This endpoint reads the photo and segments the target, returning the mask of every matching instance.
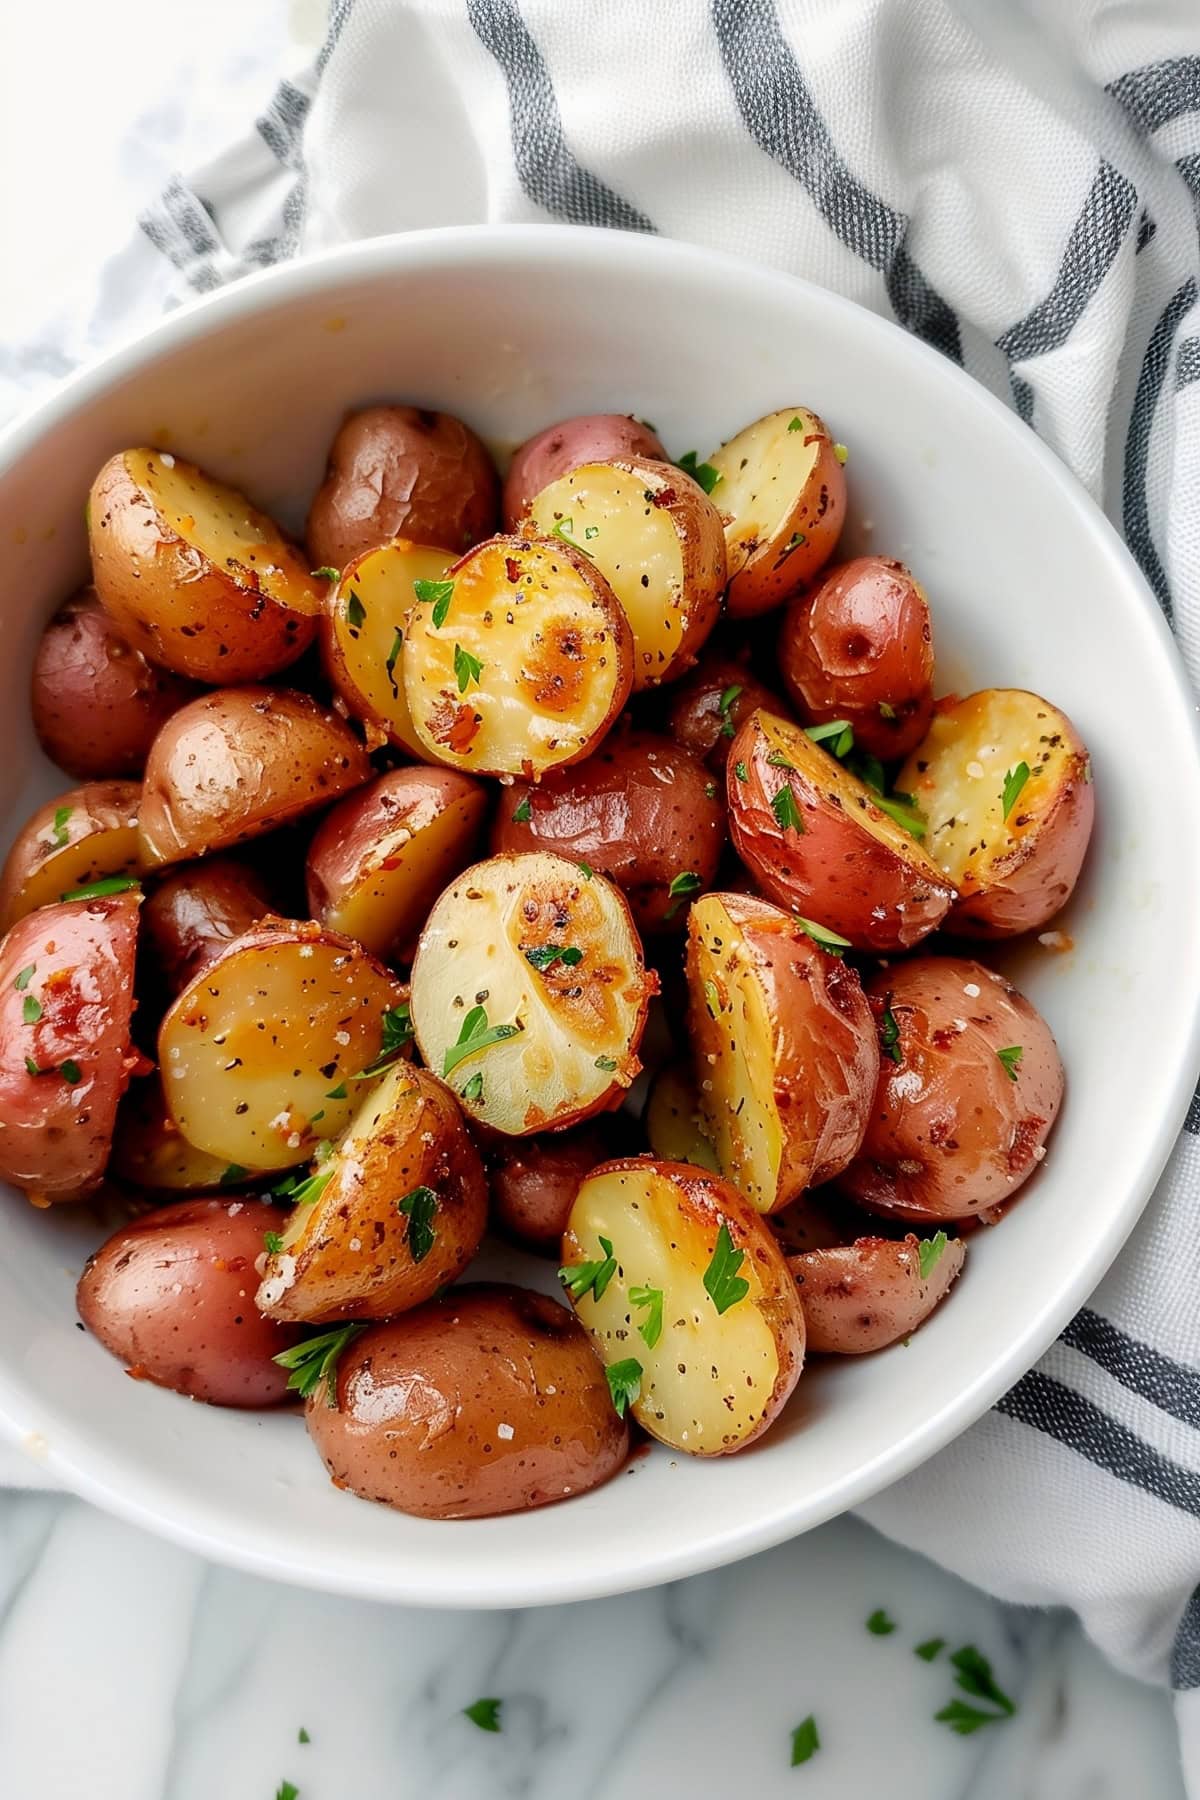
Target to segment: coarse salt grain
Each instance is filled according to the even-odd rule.
[[[984,778],[985,770],[982,764],[976,760],[973,760],[966,765],[966,771],[969,776],[974,779]]]
[[[1039,1162],[1045,1159],[1047,1153],[1044,1145],[1040,1145],[1035,1148],[1033,1154],[1034,1160]]]
[[[1064,933],[1058,930],[1051,930],[1039,934],[1037,940],[1040,945],[1049,948],[1061,948],[1067,941]]]
[[[972,998],[976,998],[980,996],[981,992],[981,987],[975,983],[964,984],[963,993]]]
[[[350,1034],[344,1030],[340,1030],[334,1034],[334,1041],[340,1046],[344,1047],[349,1045],[351,1041]]]
[[[299,950],[299,956],[303,959],[308,959],[313,957],[314,951],[311,944],[303,944]]]
[[[357,1237],[353,1237],[349,1242],[349,1247],[351,1251],[357,1252],[361,1250],[361,1240]]]
[[[497,1436],[504,1441],[511,1441],[515,1435],[514,1428],[511,1424],[501,1422],[497,1426]]]
[[[171,453],[165,452],[161,452],[159,458],[161,464],[168,469],[173,469],[175,465],[175,458]]]
[[[238,1215],[243,1208],[243,1203],[239,1201],[235,1201],[228,1206],[227,1211],[227,1215],[232,1218]]]

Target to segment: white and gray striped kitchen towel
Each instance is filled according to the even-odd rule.
[[[283,83],[244,141],[165,190],[121,262],[141,313],[302,250],[395,230],[455,222],[553,219],[666,234],[710,244],[807,276],[896,318],[1001,395],[1073,468],[1123,531],[1200,681],[1200,6],[1189,0],[604,0],[334,0],[326,44],[312,65]],[[863,1510],[873,1523],[1009,1600],[1069,1604],[1117,1665],[1175,1688],[1186,1772],[1200,1800],[1200,1250],[1200,1102],[1196,1102],[1153,1205],[1117,1267],[1037,1369],[953,1447]]]

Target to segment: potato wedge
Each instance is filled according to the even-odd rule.
[[[502,505],[503,529],[515,532],[535,498],[551,482],[582,464],[606,461],[613,458],[638,457],[668,461],[666,449],[652,428],[628,414],[593,414],[574,417],[544,428],[519,446],[514,453],[503,484]]]
[[[871,1112],[879,1071],[879,1048],[874,1022],[857,972],[816,944],[793,917],[766,902],[731,893],[705,895],[690,908],[687,961],[690,1033],[702,1118],[721,1171],[762,1212],[771,1212],[840,1173],[857,1153]]]
[[[1040,928],[1059,912],[1075,889],[1095,819],[1089,753],[1069,718],[1038,696],[1019,689],[987,689],[952,704],[942,702],[927,735],[902,770],[898,785],[912,794],[930,822],[925,848],[960,893],[945,922],[947,930],[972,937],[995,938]]]
[[[369,778],[372,769],[365,750],[343,720],[302,693],[247,686],[208,694],[178,711],[159,734],[148,758],[140,815],[142,857],[150,867],[188,859],[231,846],[281,826],[325,805]]]
[[[160,881],[146,902],[142,915],[142,940],[156,968],[162,991],[172,999],[232,942],[273,911],[264,885],[254,870],[230,857],[215,857],[201,863],[186,865]]]
[[[310,574],[307,559],[245,496],[181,458],[148,447],[119,452],[103,466],[92,485],[87,514],[95,586],[102,603],[133,646],[159,665],[196,680],[225,685],[263,679],[292,663],[314,639],[321,605],[321,584]]]
[[[730,831],[735,849],[762,890],[780,905],[841,936],[856,948],[887,953],[911,947],[942,922],[955,896],[955,889],[913,836],[878,806],[873,792],[810,739],[801,728],[777,716],[757,710],[740,729],[731,748],[726,775]]]
[[[328,678],[351,716],[420,760],[429,756],[412,722],[403,676],[403,642],[410,614],[417,603],[414,583],[439,583],[455,559],[453,553],[397,538],[356,558],[341,571],[340,579],[328,591],[321,629],[322,656]]]
[[[348,1126],[361,1095],[354,1078],[377,1062],[386,1043],[407,1031],[407,992],[401,983],[352,941],[312,923],[269,919],[230,945],[185,988],[166,1013],[159,1030],[158,1055],[170,1116],[191,1144],[246,1171],[284,1169],[311,1158],[318,1141],[335,1137]]]
[[[385,1318],[418,1306],[459,1275],[478,1249],[487,1220],[487,1184],[480,1158],[452,1093],[425,1071],[399,1062],[365,1093],[350,1124],[299,1198],[283,1231],[281,1251],[268,1256],[255,1302],[264,1314],[279,1320],[319,1323],[345,1318]]]
[[[630,623],[634,641],[633,685],[636,692],[675,678],[695,662],[698,651],[716,623],[726,579],[724,532],[720,515],[700,486],[675,466],[641,457],[591,462],[570,470],[537,494],[528,511],[533,525],[544,537],[564,540],[592,560],[616,595]]]
[[[716,1152],[705,1131],[700,1109],[698,1092],[687,1063],[665,1064],[655,1077],[649,1092],[644,1118],[646,1133],[653,1156],[664,1161],[686,1163],[716,1173],[720,1172]]]
[[[411,1011],[417,1042],[426,1065],[449,1082],[472,1118],[510,1137],[577,1122],[619,1103],[640,1069],[637,1053],[655,980],[646,970],[625,900],[613,884],[555,855],[533,853],[493,857],[468,869],[441,895],[424,926],[412,970]]]
[[[6,931],[33,909],[57,902],[67,894],[101,880],[138,874],[142,865],[137,823],[141,784],[130,781],[92,782],[57,796],[36,811],[14,841],[0,873],[0,930]]]
[[[633,669],[632,638],[625,616],[610,588],[586,556],[563,543],[495,536],[463,557],[410,615],[402,658],[407,699],[418,738],[432,760],[482,774],[537,776],[588,756],[628,698]]]
[[[707,764],[715,773],[725,770],[729,748],[740,725],[757,708],[785,716],[785,703],[763,685],[740,659],[713,653],[711,644],[695,668],[673,687],[667,730],[679,745]]]
[[[814,1250],[788,1258],[788,1266],[796,1280],[804,1310],[808,1351],[859,1355],[884,1348],[916,1330],[944,1298],[964,1265],[967,1246],[959,1239],[946,1239],[943,1234],[922,1242],[912,1233],[898,1241],[877,1237],[858,1238],[853,1244]]]
[[[356,939],[386,961],[410,955],[420,928],[440,890],[470,862],[489,802],[482,784],[456,770],[409,766],[381,775],[340,802],[322,822],[311,843],[306,866],[309,910],[316,920]]]
[[[191,1145],[182,1135],[168,1112],[161,1079],[157,1073],[131,1082],[117,1109],[109,1172],[120,1180],[150,1192],[209,1193],[230,1185],[228,1160],[213,1157]]]
[[[708,461],[720,476],[711,498],[724,519],[728,570],[727,611],[731,618],[754,616],[777,606],[813,578],[833,554],[845,519],[846,487],[842,463],[827,427],[815,414],[803,408],[787,408],[755,421],[709,456]]]
[[[563,1279],[578,1314],[606,1365],[617,1403],[626,1395],[633,1418],[653,1436],[676,1449],[702,1456],[727,1454],[746,1446],[770,1427],[802,1372],[805,1338],[804,1318],[794,1281],[770,1230],[731,1183],[689,1165],[635,1158],[605,1164],[582,1183],[563,1240]]]

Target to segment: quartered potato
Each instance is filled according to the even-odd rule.
[[[798,407],[770,414],[743,429],[707,459],[721,479],[711,491],[713,503],[724,518],[729,582],[726,603],[730,617],[748,617],[771,609],[809,582],[833,554],[843,523],[847,495],[842,460],[826,426],[815,414]]]
[[[686,1164],[639,1158],[603,1164],[580,1188],[564,1238],[562,1279],[607,1368],[615,1403],[658,1440],[693,1455],[721,1455],[740,1449],[767,1430],[797,1383],[804,1358],[805,1326],[797,1289],[773,1235],[739,1192],[728,1181]]]
[[[176,999],[159,1027],[158,1056],[170,1115],[191,1144],[243,1170],[281,1170],[311,1158],[318,1141],[334,1138],[348,1126],[361,1095],[354,1078],[373,1066],[391,1043],[404,1041],[407,994],[402,984],[354,942],[309,922],[265,921],[217,956]],[[385,1035],[385,1017],[395,1016]]]
[[[502,512],[505,531],[516,531],[536,496],[552,482],[582,464],[631,457],[668,461],[666,450],[654,430],[644,422],[623,414],[594,414],[574,417],[547,427],[522,443],[515,451],[503,484]]]
[[[578,1188],[595,1167],[613,1155],[612,1131],[594,1123],[533,1138],[497,1141],[489,1162],[493,1222],[519,1241],[537,1250],[558,1250]]]
[[[6,930],[33,909],[60,901],[67,894],[102,880],[136,875],[142,865],[137,827],[141,784],[131,781],[92,782],[55,797],[34,813],[12,845],[0,875],[0,930]]]
[[[911,1233],[899,1241],[878,1237],[862,1237],[847,1245],[815,1249],[789,1258],[787,1263],[798,1285],[805,1318],[808,1351],[859,1354],[880,1349],[914,1332],[944,1298],[964,1265],[966,1245],[941,1233],[922,1241]]]
[[[716,1151],[706,1133],[696,1086],[686,1063],[666,1064],[655,1077],[649,1093],[644,1119],[647,1137],[654,1156],[665,1161],[687,1163],[716,1173],[720,1172]]]
[[[362,554],[344,568],[327,595],[321,630],[322,656],[329,679],[349,713],[396,746],[423,760],[428,754],[413,724],[404,683],[403,644],[409,616],[416,604],[417,584],[440,583],[454,560],[454,553],[398,538]]]
[[[724,532],[720,515],[699,485],[674,465],[638,457],[591,462],[571,470],[538,493],[528,510],[532,523],[543,536],[563,539],[592,560],[616,595],[631,625],[634,642],[633,686],[636,691],[670,680],[689,667],[717,620],[726,579]]]
[[[628,698],[633,670],[632,639],[626,617],[607,583],[587,557],[563,542],[496,536],[467,554],[426,595],[410,614],[403,656],[405,689],[414,727],[427,756],[474,773],[537,777],[551,769],[580,760],[592,750]]]
[[[784,702],[765,687],[739,659],[714,653],[710,645],[694,669],[672,689],[667,729],[677,743],[717,772],[724,772],[732,739],[747,716],[759,707],[775,714],[784,714]]]
[[[504,1135],[523,1136],[578,1121],[620,1101],[640,1069],[637,1052],[655,979],[647,973],[625,900],[609,881],[555,855],[535,853],[495,856],[468,869],[439,898],[424,927],[412,969],[411,1018],[423,1061],[454,1088],[470,1116]]]
[[[255,871],[231,857],[215,857],[197,864],[187,864],[157,883],[142,912],[142,940],[158,971],[161,988],[172,998],[233,941],[273,911],[265,887]]]
[[[94,583],[103,605],[132,644],[153,662],[200,681],[226,685],[262,679],[291,664],[315,637],[321,601],[320,583],[310,574],[307,559],[246,497],[183,459],[148,447],[115,454],[97,475],[89,498],[88,519]]]
[[[385,1318],[422,1304],[459,1275],[478,1249],[487,1219],[487,1184],[480,1159],[452,1093],[425,1071],[399,1062],[366,1091],[350,1124],[298,1197],[283,1233],[281,1249],[268,1256],[256,1301],[262,1312],[276,1319],[317,1323],[346,1318]]]
[[[167,1109],[161,1078],[156,1074],[132,1081],[117,1107],[109,1173],[136,1187],[153,1192],[207,1193],[228,1185],[228,1159],[213,1157],[189,1143],[182,1135]]]
[[[952,884],[909,831],[881,809],[873,792],[790,721],[758,710],[741,727],[731,748],[726,774],[730,830],[735,849],[767,896],[861,949],[887,953],[911,947],[942,922],[956,894]]]
[[[839,1175],[858,1151],[873,1103],[879,1070],[879,1050],[874,1022],[857,972],[816,944],[795,919],[769,903],[733,893],[709,894],[692,905],[688,931],[689,1027],[702,1116],[722,1173],[763,1213],[785,1206],[805,1189]]]
[[[208,694],[178,711],[158,735],[148,759],[139,816],[142,856],[150,866],[185,860],[229,847],[290,822],[330,802],[368,778],[372,768],[363,747],[341,718],[302,693],[248,686]]]
[[[911,792],[930,823],[925,847],[960,894],[946,921],[946,929],[969,936],[995,938],[1040,928],[1061,910],[1075,888],[1095,818],[1089,754],[1070,719],[1038,696],[1020,689],[987,689],[954,703],[941,703],[927,736],[901,771],[899,786]]]

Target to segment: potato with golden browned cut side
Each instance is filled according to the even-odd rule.
[[[1094,819],[1094,795],[1088,751],[1069,717],[1036,695],[1016,689],[987,689],[952,703],[941,703],[927,735],[901,771],[900,785],[910,790],[930,823],[925,846],[960,895],[945,922],[948,930],[968,937],[996,938],[1041,928],[1059,912],[1073,893],[1089,843]]]
[[[109,1171],[115,1178],[151,1193],[204,1194],[242,1183],[245,1173],[240,1167],[231,1170],[227,1159],[210,1156],[184,1138],[168,1111],[160,1077],[157,1072],[131,1082],[117,1109]]]
[[[785,703],[760,682],[745,663],[734,657],[713,652],[711,644],[694,669],[672,688],[668,730],[677,743],[718,773],[725,770],[730,745],[743,721],[758,708],[776,714],[786,714]]]
[[[329,803],[369,778],[372,767],[364,748],[342,719],[307,696],[293,690],[246,687],[212,692],[181,709],[160,732],[148,759],[139,818],[142,857],[149,867],[182,861],[227,848],[291,822]]]
[[[812,1249],[788,1258],[788,1265],[796,1281],[804,1311],[808,1351],[861,1355],[887,1346],[913,1333],[943,1300],[962,1269],[966,1253],[965,1243],[940,1232],[924,1240],[911,1233],[898,1241],[880,1237],[860,1237],[850,1244]]]
[[[744,1197],[723,1178],[685,1164],[637,1158],[611,1162],[594,1171],[579,1189],[564,1238],[562,1281],[606,1366],[615,1404],[658,1440],[692,1455],[711,1456],[737,1451],[767,1430],[785,1403],[801,1373],[805,1341],[804,1319],[794,1280],[771,1233]]]
[[[355,558],[340,571],[328,570],[333,582],[327,593],[321,628],[321,647],[324,666],[341,704],[378,740],[378,734],[420,760],[429,754],[415,730],[404,685],[403,650],[408,621],[420,594],[435,590],[456,558],[452,552],[396,538]]]
[[[516,448],[504,481],[502,504],[504,530],[516,531],[537,495],[562,476],[583,464],[628,458],[645,458],[667,462],[667,452],[653,427],[627,414],[594,414],[574,417],[545,428]]]
[[[710,455],[707,462],[718,478],[709,489],[713,503],[724,518],[729,582],[726,603],[731,618],[750,617],[772,609],[813,579],[834,552],[846,513],[845,448],[835,444],[823,420],[805,408],[787,408],[754,421]]]
[[[118,881],[132,886],[143,866],[137,829],[141,784],[130,781],[92,782],[55,797],[37,810],[16,837],[0,872],[0,930],[6,930],[35,908],[52,904],[100,882],[106,891],[120,891],[111,884]]]
[[[440,896],[424,926],[412,970],[411,1011],[417,1042],[424,1062],[454,1088],[470,1117],[507,1136],[524,1136],[580,1121],[619,1102],[641,1068],[637,1053],[655,980],[648,974],[625,899],[608,880],[554,855],[531,853],[496,856],[469,868]]]
[[[118,453],[105,464],[93,483],[87,511],[95,589],[105,608],[132,645],[153,662],[188,678],[223,685],[264,679],[291,664],[314,639],[321,603],[321,583],[311,575],[306,557],[244,495],[179,457],[147,447]]]
[[[256,871],[232,857],[218,856],[196,864],[186,864],[159,881],[146,901],[142,915],[142,941],[160,977],[160,987],[172,998],[195,978],[228,945],[273,911],[266,888]]]
[[[700,1107],[698,1090],[688,1064],[680,1063],[665,1064],[654,1078],[647,1100],[644,1123],[651,1150],[655,1157],[666,1161],[686,1163],[720,1173],[716,1151],[707,1134]]]

